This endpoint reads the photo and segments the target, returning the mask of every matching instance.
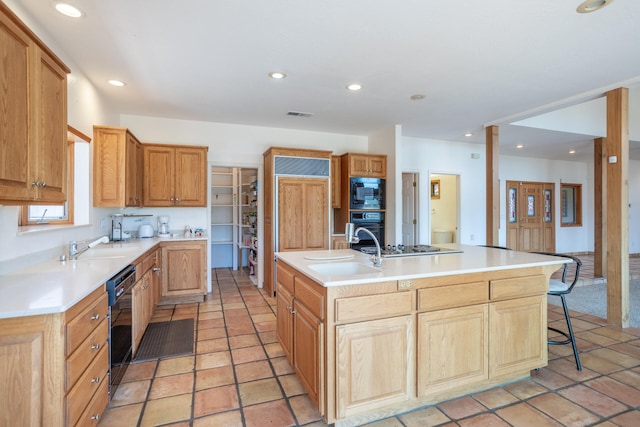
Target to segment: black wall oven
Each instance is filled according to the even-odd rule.
[[[384,222],[385,220],[383,212],[350,212],[350,222],[354,224],[356,228],[363,227],[369,230],[378,239],[381,249],[385,244],[385,227]],[[361,231],[356,235],[360,239],[358,243],[351,244],[351,248],[354,249],[360,250],[364,248],[375,248],[376,246],[374,241],[368,234]]]
[[[385,180],[380,178],[367,178],[355,177],[350,179],[350,209],[357,210],[385,210]]]
[[[135,282],[136,274],[136,270],[135,266],[130,265],[106,282],[109,301],[109,317],[110,321],[109,336],[110,385],[109,390],[110,397],[113,397],[116,389],[121,381],[132,358],[132,289]]]

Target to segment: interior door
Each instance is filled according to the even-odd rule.
[[[411,173],[402,173],[402,243],[407,246],[415,244],[415,237],[417,233],[417,220],[418,216],[416,208],[417,207],[416,200],[417,183],[418,181],[417,174]]]

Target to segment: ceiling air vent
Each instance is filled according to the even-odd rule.
[[[286,114],[289,116],[298,117],[311,117],[313,113],[299,112],[294,111],[290,111]]]

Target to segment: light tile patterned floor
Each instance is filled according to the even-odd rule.
[[[216,268],[214,272],[213,291],[203,303],[157,308],[153,321],[160,321],[190,317],[196,318],[196,355],[131,364],[99,426],[162,426],[198,427],[211,426],[325,426],[285,358],[275,336],[274,299],[264,297],[251,283],[245,273]],[[549,346],[549,366],[532,372],[531,378],[420,409],[371,424],[378,427],[451,426],[471,427],[514,426],[530,427],[547,426],[640,426],[640,329],[622,329],[606,325],[602,319],[572,311],[583,369],[577,372],[570,346]],[[562,325],[564,319],[559,307],[549,305],[549,323]]]

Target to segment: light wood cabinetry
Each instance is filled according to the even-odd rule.
[[[341,161],[340,156],[331,156],[331,208],[341,208]]]
[[[356,177],[363,177],[386,178],[386,155],[368,154],[363,154],[347,153],[342,156],[342,167],[347,169],[348,175]]]
[[[102,126],[94,126],[93,168],[94,172],[93,187],[93,205],[101,207],[141,207],[143,199],[142,192],[143,165],[142,158],[142,146],[136,137],[126,128]]]
[[[275,210],[280,208],[276,194],[276,184],[280,179],[276,180],[274,164],[277,156],[322,159],[331,159],[331,152],[322,150],[293,149],[278,147],[271,147],[263,154],[264,170],[264,216],[263,247],[264,251],[263,282],[263,288],[268,295],[275,295],[274,270],[274,256],[276,239],[280,237],[274,233],[290,226]],[[325,233],[323,237],[326,242],[324,248],[328,248],[329,236],[329,221],[328,214],[324,223],[320,224],[314,220],[304,231],[305,237],[300,237],[306,241],[317,245],[316,243],[321,233]],[[305,209],[302,204],[306,203],[313,209],[320,209],[326,213],[330,202],[327,188],[322,205],[313,206],[301,199],[290,199],[294,206],[285,207],[287,214]],[[286,236],[291,245],[295,246],[298,237],[291,235]],[[326,233],[317,228],[319,225]],[[300,224],[300,218],[295,221]],[[321,249],[321,247],[314,247],[314,249]],[[301,187],[298,191],[304,191]],[[283,250],[280,246],[277,250]],[[299,232],[301,225],[298,225]],[[305,246],[300,249],[307,249]]]
[[[184,302],[201,302],[207,292],[206,279],[206,241],[183,241],[181,242],[161,242],[162,264],[162,295],[161,304],[172,304]]]
[[[208,147],[160,145],[152,144],[142,144],[144,163],[143,205],[153,207],[205,207],[207,199],[207,155]]]
[[[278,221],[282,226],[278,227],[278,251],[328,249],[329,232],[328,211],[328,179],[281,177],[278,181]]]
[[[140,344],[145,331],[153,314],[155,307],[154,300],[153,275],[153,271],[147,271],[134,285],[132,289],[132,348],[134,356]]]
[[[0,63],[0,85],[2,96],[0,111],[0,157],[0,201],[4,204],[39,204],[61,204],[66,201],[67,163],[67,75],[70,71],[59,58],[0,1],[0,57],[4,58]]]

